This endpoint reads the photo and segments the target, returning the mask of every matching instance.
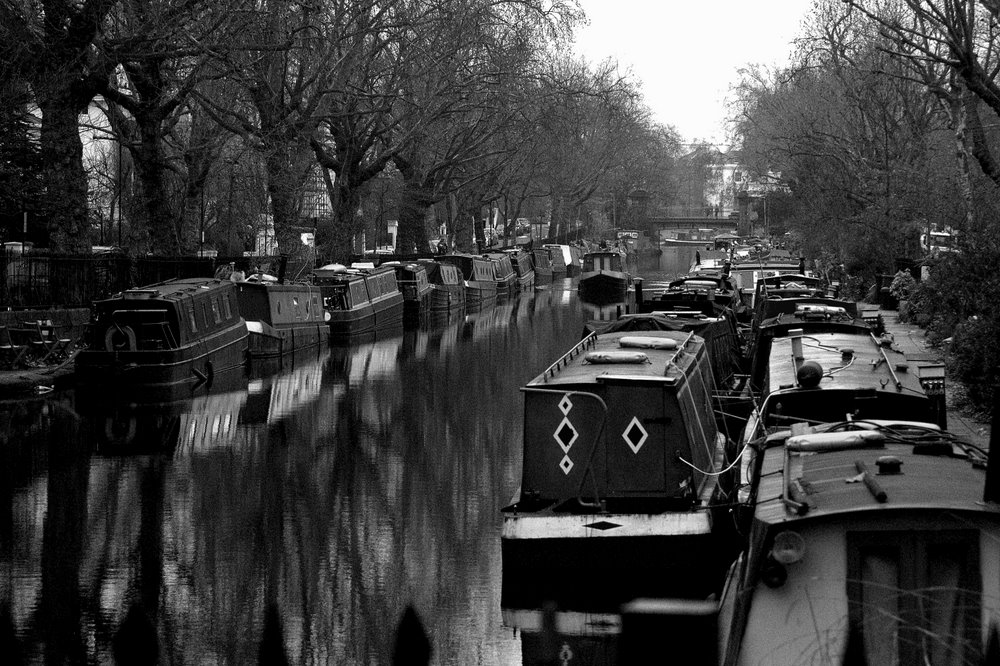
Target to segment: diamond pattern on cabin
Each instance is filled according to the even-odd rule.
[[[566,456],[564,456],[559,465],[563,472],[567,475],[569,474],[574,465],[574,464],[567,454]]]
[[[564,415],[568,415],[569,411],[572,409],[573,405],[572,401],[570,399],[569,394],[565,394],[558,404],[559,409],[561,410]]]
[[[556,440],[564,452],[567,453],[579,436],[579,434],[574,426],[565,416],[557,428],[553,435]]]
[[[620,527],[622,525],[608,521],[602,521],[604,520],[584,525],[585,528],[597,529],[598,530],[605,531]]]
[[[622,434],[623,438],[634,453],[638,452],[648,438],[648,433],[642,425],[638,417],[634,416]]]

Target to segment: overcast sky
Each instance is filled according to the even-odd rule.
[[[635,76],[642,81],[646,102],[659,122],[675,126],[685,141],[705,140],[717,143],[724,142],[725,99],[730,87],[738,80],[737,70],[748,63],[781,64],[787,61],[800,23],[812,4],[811,0],[578,0],[590,20],[590,25],[579,29],[575,50],[594,63],[613,56],[625,68],[630,66]]]

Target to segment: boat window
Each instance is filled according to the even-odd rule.
[[[296,296],[292,296],[292,305],[294,309],[298,309],[299,303],[298,299]]]
[[[276,300],[276,314],[280,315],[282,311],[281,303],[281,299],[279,298],[277,299]]]
[[[219,324],[222,322],[222,318],[219,303],[217,297],[212,297],[210,303],[212,315],[213,320],[215,324]]]
[[[195,313],[193,305],[189,305],[186,309],[188,315],[191,333],[196,333],[198,330]]]
[[[232,319],[232,309],[229,294],[225,294],[222,301],[225,317],[226,321]]]
[[[972,530],[910,531],[848,532],[848,594],[850,621],[860,632],[868,663],[903,664],[960,664],[975,661],[980,653],[981,582],[979,570],[979,552],[978,533]]]
[[[203,314],[203,321],[205,329],[210,329],[212,324],[212,318],[210,310],[210,306],[208,302],[204,302],[202,310]]]

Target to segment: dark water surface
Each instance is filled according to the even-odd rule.
[[[433,643],[434,664],[521,664],[520,638],[501,622],[500,508],[508,503],[520,480],[522,399],[518,389],[579,339],[585,315],[568,280],[445,326],[318,351],[281,370],[218,378],[211,391],[168,403],[135,404],[132,396],[62,394],[0,406],[0,634],[14,628],[25,656],[37,663],[113,663],[113,638],[130,610],[155,624],[162,664],[255,664],[265,610],[270,602],[279,609],[291,664],[389,664],[396,627],[407,605],[415,607]]]
[[[524,664],[522,634],[503,624],[501,610],[500,508],[509,502],[520,481],[523,400],[518,389],[579,340],[586,319],[615,315],[580,305],[572,282],[566,280],[446,325],[315,351],[277,368],[218,378],[211,389],[165,403],[137,403],[134,395],[63,393],[36,400],[0,403],[0,638],[13,627],[24,656],[34,663],[113,663],[114,640],[131,609],[139,627],[123,634],[144,645],[143,624],[155,626],[161,664],[256,664],[266,607],[273,603],[282,618],[285,644],[292,664],[389,664],[397,625],[408,604],[415,608],[432,642],[434,665]],[[639,271],[649,279],[668,279],[688,266],[687,248],[668,248],[661,257],[643,258]]]

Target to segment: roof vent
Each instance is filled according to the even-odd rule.
[[[876,459],[876,467],[877,465],[879,475],[897,475],[901,474],[901,466],[903,462],[901,459],[895,456],[888,455],[886,456],[881,456]]]

